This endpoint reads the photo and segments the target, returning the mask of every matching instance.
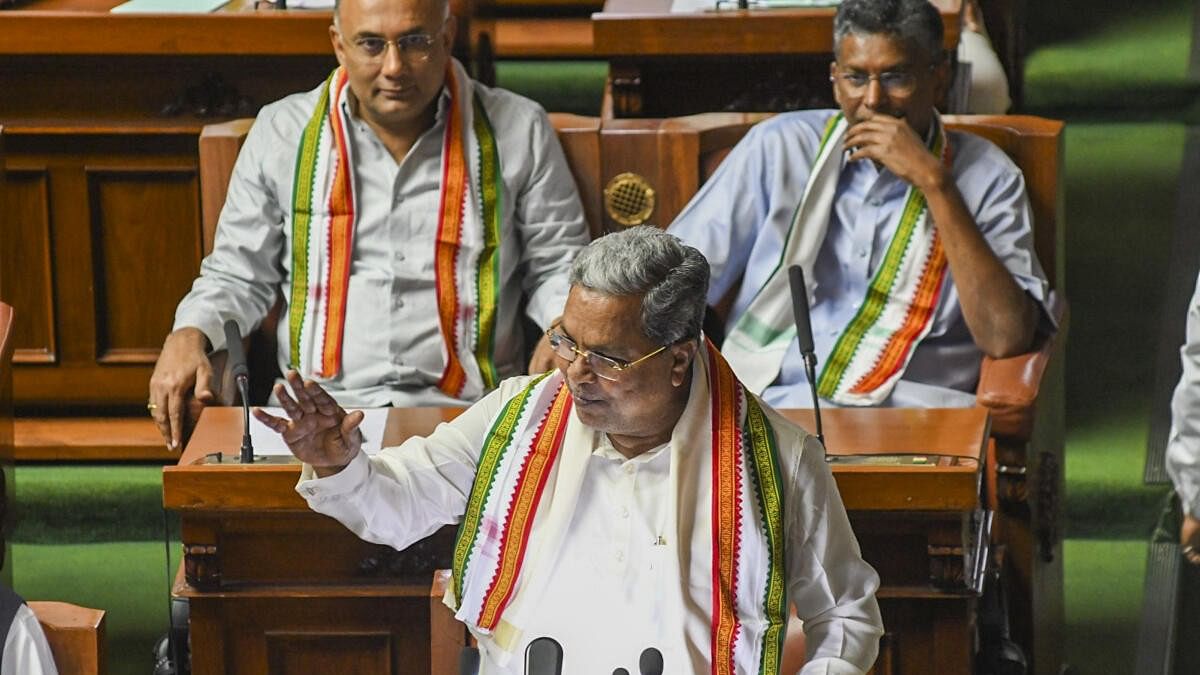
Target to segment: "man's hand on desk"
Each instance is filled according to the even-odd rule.
[[[333,475],[345,468],[361,450],[362,435],[358,427],[365,417],[361,411],[346,412],[328,393],[315,382],[303,380],[294,369],[285,374],[292,393],[281,383],[275,384],[274,393],[290,419],[273,416],[259,408],[254,409],[254,416],[264,424],[280,434],[292,453],[303,462],[311,465],[319,478]]]
[[[166,338],[150,381],[148,409],[169,448],[177,449],[181,447],[187,403],[190,395],[205,403],[211,403],[214,397],[210,387],[213,374],[211,363],[206,355],[209,342],[203,332],[196,328],[186,327],[173,332]]]
[[[1200,565],[1200,519],[1184,512],[1184,517],[1181,532],[1180,540],[1184,557],[1188,562],[1194,565]]]

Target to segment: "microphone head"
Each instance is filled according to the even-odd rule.
[[[622,667],[613,670],[613,675],[630,675],[629,671]]]
[[[664,667],[662,652],[653,647],[649,647],[643,651],[639,658],[639,669],[642,675],[662,675]]]
[[[224,323],[224,332],[226,340],[226,349],[229,355],[229,365],[234,378],[248,376],[248,370],[239,327],[235,320],[231,319]]]
[[[802,354],[815,352],[815,348],[813,340],[807,293],[803,270],[800,265],[792,265],[789,269],[789,278],[793,307],[793,311],[799,345],[799,349]]]
[[[552,638],[544,636],[531,641],[527,646],[525,654],[525,675],[561,675],[563,653],[561,645]]]

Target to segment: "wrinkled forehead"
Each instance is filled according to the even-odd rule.
[[[845,35],[838,45],[834,54],[836,63],[845,68],[886,71],[907,68],[914,69],[934,63],[930,54],[914,41],[892,33],[860,33],[852,32]]]

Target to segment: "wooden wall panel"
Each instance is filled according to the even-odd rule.
[[[171,330],[176,302],[190,287],[201,261],[195,243],[199,215],[197,171],[184,167],[152,171],[87,168],[92,250],[93,287],[96,295],[96,361],[103,364],[137,363],[153,365],[164,336]]]
[[[14,333],[15,344],[14,363],[52,363],[56,360],[55,329],[53,318],[53,301],[50,210],[49,201],[49,174],[45,171],[11,171],[7,172],[6,188],[0,201],[4,216],[4,239],[0,254],[0,264],[5,272],[3,300],[19,310],[15,316]]]
[[[267,632],[268,674],[273,675],[320,675],[326,673],[386,673],[399,672],[399,664],[395,663],[391,647],[391,635],[385,632],[361,633],[349,632],[345,633]]]
[[[195,131],[80,129],[58,127],[36,130],[7,127],[5,164],[17,187],[6,200],[14,216],[3,221],[5,239],[20,241],[19,248],[4,247],[2,263],[10,297],[19,292],[34,324],[24,326],[18,346],[25,349],[13,370],[15,404],[25,412],[56,409],[141,412],[156,354],[171,325],[175,305],[190,285],[200,262],[201,232]]]

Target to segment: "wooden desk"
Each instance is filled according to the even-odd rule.
[[[20,308],[15,328],[14,399],[19,410],[55,408],[102,415],[116,411],[142,415],[149,377],[163,339],[171,327],[175,305],[190,286],[200,264],[202,235],[197,146],[201,125],[227,117],[253,115],[263,103],[316,86],[335,66],[328,35],[330,12],[244,11],[250,0],[236,0],[224,10],[202,15],[137,15],[108,13],[120,0],[36,0],[0,13],[0,120],[6,139],[7,189],[2,201],[4,246],[0,248],[0,284],[6,301]],[[206,117],[196,114],[201,106],[210,107]],[[181,108],[177,114],[163,114],[172,106]]]
[[[275,672],[268,667],[304,635],[319,633],[322,641],[306,653],[338,665],[337,659],[368,648],[380,669],[354,672],[429,672],[439,652],[429,642],[454,646],[440,635],[462,638],[430,595],[429,571],[447,566],[451,529],[401,554],[363,542],[330,518],[312,513],[294,489],[300,466],[285,460],[246,466],[233,463],[240,440],[240,408],[208,408],[178,464],[164,469],[164,507],[181,513],[186,575],[176,581],[175,595],[191,598],[193,670],[196,675]],[[876,673],[970,673],[975,599],[972,572],[964,567],[964,554],[971,551],[964,525],[979,506],[980,462],[989,424],[983,409],[929,410],[827,410],[824,416],[827,439],[837,458],[832,468],[867,560],[876,566],[884,583],[879,596],[888,632]],[[391,445],[458,415],[458,409],[391,410],[384,439]],[[885,450],[928,456],[928,464],[859,463],[857,457]],[[785,414],[803,425],[810,421],[810,411],[790,411]],[[224,463],[205,461],[209,453],[224,453]],[[332,665],[329,672],[352,672]]]
[[[605,110],[605,117],[667,117],[714,111],[769,112],[803,108],[831,107],[832,96],[828,80],[828,65],[832,49],[832,27],[835,8],[771,9],[732,10],[716,12],[671,13],[671,0],[606,0],[603,11],[593,15],[593,43],[596,54],[610,59],[611,111]],[[945,46],[951,50],[957,45],[960,26],[961,0],[936,0],[945,24]]]

